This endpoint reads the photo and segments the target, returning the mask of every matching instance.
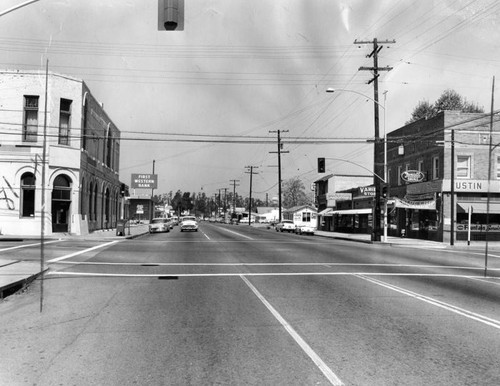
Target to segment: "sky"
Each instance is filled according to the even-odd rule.
[[[185,0],[184,31],[158,31],[158,0],[41,0],[0,17],[0,68],[44,71],[47,59],[50,71],[82,79],[121,132],[120,180],[130,185],[131,173],[151,173],[154,163],[158,181],[157,195],[171,191],[216,193],[223,188],[233,189],[232,180],[237,180],[236,193],[247,197],[251,188],[247,166],[253,166],[252,196],[263,199],[276,197],[278,190],[277,130],[282,138],[281,172],[283,180],[299,178],[307,188],[324,174],[317,174],[317,157],[325,157],[327,173],[369,175],[373,167],[374,99],[373,75],[359,67],[373,67],[372,45],[354,42],[372,42],[376,37],[382,47],[378,55],[378,66],[393,68],[379,73],[380,134],[403,127],[420,101],[434,102],[448,88],[489,111],[491,107],[492,83],[500,67],[500,1],[489,0]],[[23,2],[25,0],[2,0],[0,12]],[[324,92],[329,87],[337,89],[333,94]],[[494,91],[497,102],[500,92]]]

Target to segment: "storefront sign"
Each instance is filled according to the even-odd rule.
[[[436,208],[436,200],[422,201],[410,201],[397,198],[394,198],[395,202],[395,207],[400,208],[412,209],[421,210],[435,210]]]
[[[470,228],[471,232],[486,232],[487,228],[486,224],[471,224]],[[500,232],[500,224],[490,224],[488,230],[488,231],[499,232]],[[456,230],[459,231],[468,231],[468,224],[456,224]]]
[[[416,170],[407,170],[401,173],[401,177],[402,181],[409,183],[416,183],[421,182],[424,180],[425,176],[423,172]]]
[[[360,195],[365,196],[370,196],[374,197],[376,192],[375,190],[375,186],[369,186],[365,187],[359,187],[359,191]]]
[[[350,193],[335,193],[331,194],[328,194],[328,200],[340,200],[338,201],[345,200],[351,200],[352,198],[352,194]]]

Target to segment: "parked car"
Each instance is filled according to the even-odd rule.
[[[198,224],[195,217],[193,216],[185,216],[181,218],[180,226],[180,230],[181,232],[186,231],[198,231]]]
[[[164,232],[169,232],[170,228],[169,219],[165,218],[153,218],[150,223],[149,226],[149,233]]]
[[[307,234],[314,235],[315,231],[316,231],[316,227],[311,225],[300,225],[296,227],[295,232],[298,234]]]
[[[282,232],[286,231],[290,233],[295,231],[295,226],[292,220],[283,220],[277,224],[275,228],[277,232]]]

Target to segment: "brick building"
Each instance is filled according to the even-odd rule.
[[[94,230],[114,227],[123,207],[119,179],[120,132],[83,81],[59,74],[42,71],[5,70],[0,72],[0,83],[2,87],[0,98],[0,168],[1,172],[0,189],[0,233],[11,235],[41,235],[42,192],[45,192],[45,234],[64,233],[83,234]],[[45,186],[42,188],[42,171],[45,167]]]
[[[473,240],[485,240],[486,224],[491,224],[488,230],[489,240],[500,240],[500,148],[500,126],[495,116],[491,138],[491,157],[489,161],[490,143],[490,116],[485,114],[444,111],[433,118],[416,121],[392,132],[387,134],[387,159],[389,210],[389,234],[395,236],[403,234],[408,237],[450,242],[457,240],[466,240],[469,236]],[[407,181],[407,175],[421,176]],[[491,165],[491,175],[488,179],[488,170]]]

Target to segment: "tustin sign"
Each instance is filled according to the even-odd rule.
[[[134,189],[157,189],[157,175],[155,174],[132,174],[131,181],[131,188]]]

